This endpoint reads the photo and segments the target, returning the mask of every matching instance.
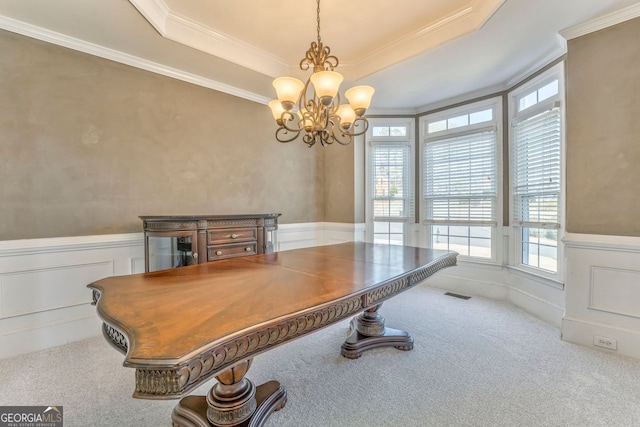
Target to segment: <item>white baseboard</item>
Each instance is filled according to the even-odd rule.
[[[428,280],[428,285],[468,296],[476,296],[494,299],[507,300],[527,312],[559,328],[565,309],[548,297],[549,290],[543,285],[533,279],[529,279],[524,276],[515,274],[510,270],[498,265],[491,265],[461,261],[457,267],[441,271]]]
[[[562,322],[562,339],[566,341],[602,350],[606,352],[637,358],[640,358],[640,331],[629,330],[605,324],[589,322],[584,320],[565,317]],[[611,341],[612,339],[616,341],[616,350],[601,347],[594,344],[594,336],[605,338]]]
[[[0,359],[28,353],[62,345],[72,342],[100,335],[102,323],[94,312],[81,317],[72,318],[67,314],[64,320],[55,322],[46,322],[30,328],[21,328],[0,336]]]
[[[564,308],[557,305],[536,295],[523,291],[514,287],[510,287],[508,300],[515,305],[536,317],[559,328],[561,327],[563,317],[565,312]]]
[[[487,298],[503,300],[507,298],[508,292],[508,287],[504,284],[493,281],[483,280],[471,277],[467,277],[455,273],[460,266],[450,269],[452,271],[442,271],[431,277],[427,280],[427,284],[433,287],[443,289],[460,294],[470,296],[479,296]]]

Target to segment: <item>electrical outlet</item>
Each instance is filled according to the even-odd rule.
[[[593,337],[593,342],[594,346],[596,346],[614,350],[617,350],[617,340],[612,338],[595,335]]]

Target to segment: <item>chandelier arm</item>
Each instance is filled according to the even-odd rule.
[[[314,136],[310,133],[306,133],[308,134],[303,135],[303,142],[305,142],[308,146],[310,148],[316,143]]]
[[[331,132],[333,139],[337,142],[342,145],[348,145],[353,142],[353,136],[351,135],[342,128],[340,124],[340,117],[334,116],[331,121]]]
[[[306,81],[305,85],[299,99],[298,104],[299,111],[304,111],[305,109],[309,110],[309,106],[307,104],[312,100],[307,100],[307,95],[309,86],[311,82],[309,77]]]
[[[369,127],[369,123],[366,117],[359,117],[354,120],[353,127],[354,131],[356,127],[357,127],[361,124],[363,125],[363,129],[357,132],[353,131],[353,136],[357,136],[362,135],[368,131]]]
[[[282,143],[287,143],[297,139],[300,133],[299,131],[295,132],[292,132],[283,127],[279,127],[276,131],[275,135],[277,140]],[[293,136],[285,136],[289,134],[290,132]]]
[[[324,131],[323,134],[323,146],[329,145],[333,144],[336,140],[336,139],[333,133],[333,130],[329,131]]]
[[[301,123],[300,119],[297,124],[298,124],[297,128],[287,126],[287,122],[295,121],[293,120],[297,117],[291,112],[287,111],[284,111],[281,116],[281,120],[282,124],[280,126],[288,131],[293,132],[297,132],[299,133],[302,129]]]
[[[329,111],[329,115],[332,116],[334,116],[337,112],[341,104],[341,100],[340,95],[341,94],[337,93],[331,105],[331,110]]]
[[[347,136],[352,137],[363,135],[365,133],[366,133],[369,127],[369,123],[367,119],[363,117],[356,118],[350,128],[351,131],[343,129],[339,124],[340,119],[337,117],[337,123],[333,122],[334,124],[334,128],[337,128],[340,133]],[[362,124],[364,128],[361,130],[354,129],[358,127]]]

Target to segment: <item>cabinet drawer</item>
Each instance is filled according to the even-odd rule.
[[[210,247],[208,249],[208,261],[212,261],[222,259],[257,254],[257,241],[243,243],[222,245]]]
[[[235,228],[215,229],[208,231],[208,245],[223,244],[246,241],[253,241],[257,240],[257,227],[246,227],[244,228]]]

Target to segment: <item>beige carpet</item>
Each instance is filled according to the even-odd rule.
[[[358,361],[341,358],[338,350],[347,333],[348,322],[340,323],[256,357],[248,377],[258,383],[277,378],[288,390],[289,400],[285,408],[271,416],[267,426],[405,426],[597,426],[640,427],[640,361],[593,349],[562,342],[557,329],[532,317],[507,303],[475,297],[467,301],[443,295],[444,291],[423,286],[406,292],[385,303],[381,311],[389,326],[410,331],[415,339],[415,349],[406,353],[392,348],[368,351]],[[171,426],[170,413],[176,401],[153,401],[132,399],[135,370],[122,367],[123,356],[108,345],[101,336],[24,356],[0,361],[0,405],[64,405],[65,427],[110,426]],[[211,387],[209,383],[197,390],[202,395]]]

